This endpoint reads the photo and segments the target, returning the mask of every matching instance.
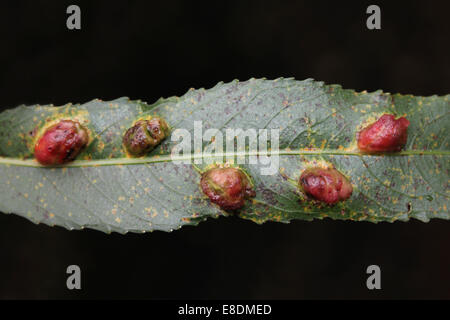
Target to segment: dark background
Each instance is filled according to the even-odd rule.
[[[109,99],[126,96],[152,103],[161,96],[181,95],[190,88],[211,87],[219,81],[265,77],[272,79],[279,77],[312,78],[360,90],[412,93],[418,95],[445,94],[450,92],[449,27],[450,2],[441,1],[376,1],[382,12],[382,30],[370,31],[366,27],[368,1],[235,1],[212,1],[205,3],[194,1],[75,1],[6,1],[0,3],[0,110],[21,104],[83,102],[96,98]],[[0,298],[136,298],[165,299],[264,298],[283,299],[314,298],[450,298],[450,222],[438,220],[425,224],[417,221],[377,224],[326,220],[310,222],[295,221],[290,224],[267,223],[262,226],[233,217],[209,220],[196,227],[187,227],[172,233],[109,235],[89,230],[70,232],[58,227],[37,226],[18,216],[0,214]],[[82,291],[66,290],[66,266],[76,264],[82,268]],[[366,287],[366,267],[371,264],[380,265],[382,272],[382,290],[369,291]],[[82,30],[70,32],[66,27],[66,9],[71,3],[81,6]]]

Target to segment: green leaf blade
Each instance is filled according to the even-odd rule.
[[[326,218],[360,220],[375,222],[400,220],[405,221],[412,217],[424,221],[434,218],[449,219],[448,202],[450,195],[448,173],[450,151],[448,147],[447,133],[449,128],[449,96],[416,97],[384,93],[380,91],[359,93],[333,85],[328,86],[310,79],[302,81],[290,79],[267,80],[253,79],[245,82],[220,83],[211,89],[189,90],[184,96],[162,99],[151,105],[123,98],[108,102],[96,100],[80,105],[19,107],[0,113],[0,211],[19,214],[35,222],[64,226],[69,229],[91,228],[107,232],[143,232],[155,230],[171,231],[185,225],[194,225],[208,217],[216,217],[228,214],[209,202],[199,188],[200,175],[191,164],[179,164],[172,161],[170,152],[179,143],[168,138],[145,158],[128,158],[121,145],[123,133],[140,116],[157,115],[166,119],[173,130],[186,129],[194,140],[194,121],[202,121],[203,134],[208,128],[217,128],[225,138],[227,128],[279,129],[279,171],[274,175],[261,175],[261,165],[247,164],[240,165],[254,179],[256,195],[239,213],[241,217],[260,223],[267,221],[288,222],[293,219],[309,220]],[[76,160],[64,167],[42,168],[33,160],[32,139],[30,133],[35,132],[50,120],[74,116],[85,120],[93,135],[91,144]],[[303,169],[314,161],[330,163],[349,178],[355,189],[350,199],[331,207],[302,200],[293,181],[297,181]],[[381,155],[363,155],[355,147],[355,136],[362,124],[386,112],[408,117],[410,122],[408,142],[403,152]],[[223,159],[223,157],[208,158],[195,151],[192,157],[205,160]],[[211,141],[203,141],[203,149],[211,146]],[[197,165],[202,169],[207,168],[207,163]],[[225,155],[230,156],[223,146]]]

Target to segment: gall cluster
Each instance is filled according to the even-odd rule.
[[[75,159],[89,143],[89,131],[78,122],[73,120],[61,120],[60,122],[51,126],[38,138],[34,148],[34,154],[36,159],[40,164],[48,166],[65,164]],[[217,167],[208,170],[201,175],[200,186],[204,194],[214,203],[223,209],[229,211],[235,211],[244,207],[246,199],[255,197],[255,191],[250,177],[241,169],[232,167]],[[352,194],[353,188],[348,178],[334,168],[311,167],[306,169],[302,172],[298,182],[298,188],[308,198],[330,205],[347,200]],[[367,126],[357,133],[357,146],[363,153],[399,152],[404,147],[407,141],[407,130],[410,123],[405,117],[396,118],[390,114],[384,114],[375,122]],[[122,143],[129,155],[137,157],[147,155],[169,135],[169,127],[164,119],[156,117],[149,120],[139,120],[125,132]]]

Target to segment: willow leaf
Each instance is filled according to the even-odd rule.
[[[36,223],[64,226],[69,229],[91,228],[108,232],[143,232],[155,230],[171,231],[185,225],[195,225],[206,218],[228,215],[205,197],[199,188],[200,172],[210,162],[224,157],[206,155],[194,149],[191,154],[183,154],[178,160],[193,158],[204,162],[197,165],[174,162],[170,152],[180,142],[167,138],[154,150],[144,158],[129,158],[122,147],[122,136],[138,117],[157,115],[166,119],[173,131],[182,128],[194,135],[194,121],[201,121],[202,129],[217,128],[225,137],[227,128],[279,129],[279,150],[247,152],[239,154],[279,157],[279,167],[274,175],[261,175],[261,163],[240,165],[253,179],[256,197],[237,213],[240,217],[262,223],[269,220],[287,222],[293,219],[309,220],[328,217],[335,219],[365,220],[373,222],[418,219],[426,222],[431,218],[449,219],[448,204],[450,194],[448,173],[450,152],[448,147],[449,117],[449,95],[424,97],[376,92],[359,92],[310,80],[279,79],[272,81],[261,79],[251,79],[244,82],[221,83],[210,89],[189,90],[184,96],[158,100],[154,105],[122,98],[107,102],[96,100],[80,105],[48,106],[21,106],[0,113],[0,211],[21,215]],[[47,122],[65,118],[84,120],[94,139],[76,160],[63,167],[43,168],[33,158],[33,138]],[[294,182],[306,166],[314,161],[327,162],[349,177],[354,189],[350,199],[333,206],[318,205],[301,199]],[[398,153],[379,155],[361,154],[356,147],[355,136],[363,124],[386,112],[408,117],[410,122],[408,140],[404,150]],[[236,151],[225,150],[225,138],[222,143],[225,156],[235,155]],[[211,146],[211,141],[205,141],[203,147]]]

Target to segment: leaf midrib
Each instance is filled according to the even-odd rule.
[[[108,159],[86,160],[76,160],[67,164],[58,166],[43,166],[39,164],[33,159],[25,159],[6,157],[0,157],[0,165],[18,166],[42,168],[89,167],[120,165],[132,165],[152,163],[169,162],[181,161],[205,158],[225,158],[241,156],[257,156],[310,155],[327,155],[368,156],[376,156],[374,157],[386,156],[390,157],[395,156],[420,156],[435,155],[446,156],[450,155],[450,151],[442,150],[432,150],[430,151],[416,150],[403,151],[394,153],[368,154],[354,151],[336,150],[323,150],[301,149],[299,150],[291,150],[271,151],[263,152],[259,151],[253,152],[248,151],[240,152],[228,152],[213,154],[196,153],[183,156],[159,155],[151,157],[139,158],[118,158]]]

